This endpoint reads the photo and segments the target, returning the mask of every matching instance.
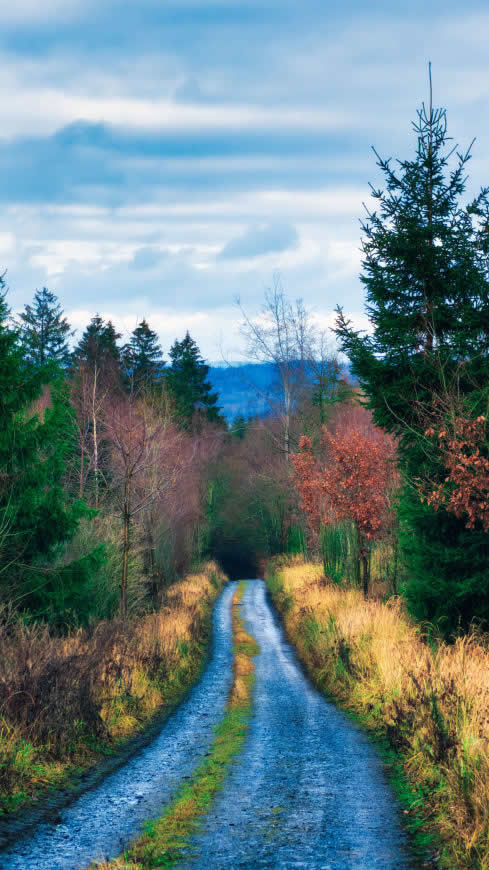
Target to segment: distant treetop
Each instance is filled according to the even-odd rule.
[[[70,356],[68,341],[72,334],[70,325],[56,296],[48,288],[44,287],[35,293],[32,305],[26,305],[24,310],[19,316],[21,341],[25,350],[26,356],[30,363],[40,368],[50,363],[55,363],[64,367],[69,364]]]

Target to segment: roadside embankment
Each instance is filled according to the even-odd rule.
[[[139,618],[100,623],[90,632],[80,631],[66,637],[55,637],[46,627],[5,624],[0,628],[0,816],[41,795],[48,788],[64,786],[103,757],[117,752],[155,719],[171,709],[197,679],[205,659],[210,633],[212,606],[227,579],[214,563],[208,563],[200,570],[168,588],[161,610]]]
[[[326,581],[321,566],[288,559],[276,559],[268,565],[267,585],[273,600],[284,621],[286,632],[316,686],[359,720],[361,724],[383,742],[393,781],[403,806],[407,825],[419,845],[436,844],[437,865],[454,870],[469,868],[489,869],[489,648],[487,639],[476,634],[458,638],[452,645],[426,640],[426,633],[410,621],[398,599],[365,601],[360,590],[352,586],[342,587]]]
[[[178,866],[189,845],[189,839],[198,829],[200,819],[208,810],[216,794],[222,787],[229,766],[241,749],[247,733],[252,701],[251,695],[255,669],[252,659],[259,651],[255,640],[246,632],[239,610],[245,583],[241,582],[237,588],[233,598],[233,681],[224,715],[216,730],[215,737],[206,757],[188,781],[183,784],[160,818],[147,824],[145,833],[119,858],[111,862],[95,865],[102,870],[149,870],[149,868]]]

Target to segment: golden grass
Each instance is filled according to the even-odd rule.
[[[97,870],[149,870],[153,868],[168,868],[178,866],[191,836],[197,831],[200,818],[207,812],[216,794],[223,785],[228,768],[239,752],[245,739],[250,715],[254,665],[252,659],[259,651],[256,641],[245,631],[239,608],[245,584],[240,583],[233,597],[232,606],[232,616],[234,651],[233,664],[233,680],[223,718],[216,730],[216,735],[207,756],[195,772],[190,780],[182,786],[159,820],[148,824],[146,832],[136,840],[124,855],[110,862],[96,863]]]
[[[202,570],[169,587],[161,610],[137,619],[101,623],[91,633],[79,631],[65,638],[53,637],[46,628],[8,626],[0,632],[0,813],[14,809],[44,787],[62,784],[71,773],[91,766],[110,748],[141,731],[152,717],[160,714],[177,702],[197,676],[203,661],[206,641],[209,635],[211,606],[226,579],[214,563],[207,563]]]
[[[286,630],[317,685],[326,693],[333,696],[372,730],[387,737],[391,746],[400,754],[405,775],[416,796],[411,799],[411,814],[417,812],[425,822],[425,830],[436,831],[441,839],[440,862],[445,868],[489,868],[489,647],[488,638],[475,634],[459,638],[452,646],[441,642],[427,644],[421,628],[413,624],[404,611],[400,599],[365,601],[360,591],[352,586],[340,587],[326,582],[320,566],[295,561],[270,566],[268,581],[275,601],[283,616]]]

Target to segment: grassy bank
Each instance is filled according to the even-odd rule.
[[[213,799],[222,786],[229,765],[239,752],[245,739],[251,708],[251,693],[254,677],[254,667],[252,659],[259,651],[253,638],[246,633],[238,610],[244,587],[241,582],[233,598],[233,636],[234,642],[233,681],[225,713],[217,729],[209,753],[188,782],[183,785],[158,821],[148,823],[146,833],[136,841],[122,857],[112,862],[96,865],[101,870],[148,870],[152,868],[167,868],[177,866],[192,834],[198,830],[199,820],[208,810]]]
[[[212,604],[221,590],[226,579],[214,563],[208,563],[202,570],[169,587],[161,610],[137,619],[99,623],[91,632],[81,631],[64,638],[53,636],[46,627],[5,624],[0,628],[0,816],[41,795],[48,788],[63,786],[77,773],[87,769],[109,753],[115,753],[130,738],[142,731],[155,716],[160,715],[177,703],[197,677],[204,661],[210,630]]]
[[[489,649],[486,639],[474,634],[457,640],[453,645],[426,641],[421,629],[411,623],[398,599],[365,601],[359,589],[349,586],[343,587],[327,582],[319,565],[280,560],[270,563],[267,581],[273,600],[283,618],[287,634],[316,685],[391,747],[390,757],[395,783],[404,805],[407,823],[418,840],[437,844],[439,865],[450,870],[472,868],[489,869]]]

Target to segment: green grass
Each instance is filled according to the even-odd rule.
[[[144,834],[119,858],[109,864],[97,865],[111,870],[163,868],[176,867],[189,846],[189,840],[198,830],[202,817],[208,812],[216,795],[223,786],[229,767],[239,754],[246,738],[252,707],[252,689],[254,681],[254,669],[252,658],[258,654],[259,648],[254,639],[246,633],[238,608],[245,586],[242,580],[233,599],[233,641],[234,657],[233,668],[234,678],[227,706],[222,719],[216,729],[214,739],[207,756],[194,773],[191,779],[182,786],[159,819],[148,823]]]

